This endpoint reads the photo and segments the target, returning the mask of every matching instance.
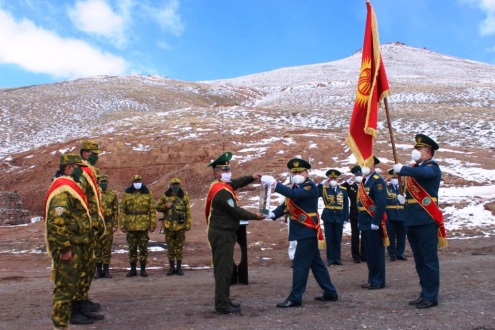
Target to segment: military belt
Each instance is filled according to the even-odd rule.
[[[405,207],[402,205],[388,205],[387,204],[386,209],[402,209]]]
[[[358,207],[358,211],[366,211],[366,208],[364,207]]]
[[[311,212],[313,213],[305,213],[311,217],[313,217],[317,216],[317,213],[315,212]],[[298,220],[294,218],[295,217],[289,216],[289,219],[294,220]]]
[[[135,211],[131,212],[127,212],[126,215],[148,215],[148,212],[146,211]]]
[[[407,199],[407,203],[409,204],[413,203],[417,203],[419,202],[415,199]],[[437,198],[435,197],[431,197],[431,200],[435,202],[437,202]]]
[[[343,206],[325,206],[326,209],[339,210],[343,210]]]

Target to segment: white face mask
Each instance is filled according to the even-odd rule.
[[[391,180],[391,184],[394,185],[398,185],[398,179],[394,178],[392,179]]]
[[[330,186],[333,187],[337,186],[337,181],[335,180],[331,180],[330,182]]]
[[[229,182],[231,181],[232,173],[230,172],[226,172],[228,173],[221,173],[221,176],[220,181],[225,182]]]
[[[419,150],[415,149],[414,149],[411,154],[411,157],[413,161],[417,162],[421,157],[421,152]]]
[[[362,167],[361,171],[362,170],[363,177],[364,176],[368,176],[366,175],[370,174],[370,168],[365,166],[366,167]]]
[[[355,181],[357,184],[361,183],[362,179],[362,177],[361,176],[357,176],[355,177]]]
[[[137,190],[141,189],[142,185],[142,183],[140,182],[135,182],[134,184],[133,182],[133,187]]]
[[[293,175],[291,178],[291,182],[294,184],[298,185],[302,184],[305,180],[305,177],[301,175],[297,174],[298,175]]]

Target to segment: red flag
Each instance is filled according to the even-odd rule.
[[[383,98],[387,97],[390,93],[386,74],[381,55],[376,18],[372,7],[370,3],[366,1],[367,9],[367,15],[364,40],[362,52],[362,62],[355,102],[350,124],[350,129],[346,141],[360,166],[369,166],[373,164],[373,140],[377,136],[378,108]]]

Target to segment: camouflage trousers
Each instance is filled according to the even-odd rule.
[[[167,254],[169,261],[182,260],[183,254],[183,250],[185,242],[185,230],[179,231],[173,231],[165,230],[165,238],[167,245]]]
[[[111,252],[114,235],[114,234],[111,230],[111,224],[107,224],[107,226],[108,234],[104,235],[104,237],[98,240],[97,239],[95,250],[95,262],[98,263],[106,264],[110,264],[111,256]]]
[[[71,304],[75,295],[78,291],[79,281],[79,274],[81,270],[81,251],[82,245],[72,245],[71,248],[72,258],[70,262],[60,261],[58,253],[52,253],[53,260],[54,286],[52,298],[52,313],[51,317],[54,326],[59,327],[65,327],[70,325],[71,309]]]
[[[94,255],[94,249],[97,242],[97,238],[95,233],[90,234],[90,244],[82,247],[81,252],[81,271],[79,275],[79,282],[78,291],[75,296],[74,300],[88,300],[88,293],[93,279],[96,271],[96,263]]]
[[[129,262],[134,263],[138,261],[138,257],[137,250],[139,246],[139,263],[146,263],[148,255],[148,251],[147,247],[149,239],[148,231],[128,231],[126,236],[126,240],[129,246]]]

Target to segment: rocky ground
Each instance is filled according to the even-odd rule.
[[[495,329],[495,238],[480,238],[449,241],[449,246],[440,252],[441,268],[441,285],[439,306],[426,310],[419,310],[406,303],[418,296],[419,286],[410,249],[406,251],[407,261],[387,262],[387,285],[385,289],[370,291],[360,287],[367,279],[366,263],[352,264],[349,236],[344,238],[343,255],[344,266],[330,266],[331,278],[339,292],[339,301],[324,303],[313,300],[321,291],[311,274],[302,307],[289,309],[275,308],[276,303],[285,299],[290,291],[292,274],[287,254],[286,227],[281,220],[274,222],[267,221],[253,222],[248,225],[249,285],[233,285],[231,292],[233,300],[242,304],[241,314],[223,316],[215,314],[213,302],[214,286],[213,271],[210,267],[210,253],[206,240],[201,201],[194,208],[194,228],[188,233],[184,261],[186,267],[184,276],[165,276],[167,259],[163,251],[150,252],[148,277],[126,278],[127,253],[113,253],[111,269],[114,278],[95,280],[90,291],[91,299],[101,303],[105,320],[86,326],[73,326],[73,328],[102,329],[233,329],[491,329]],[[51,293],[53,285],[49,281],[50,260],[45,253],[39,253],[44,249],[43,224],[39,222],[22,227],[0,227],[0,329],[50,329]],[[114,251],[127,247],[124,235],[120,232],[115,236]],[[163,236],[155,231],[151,236],[153,246],[163,241]]]

